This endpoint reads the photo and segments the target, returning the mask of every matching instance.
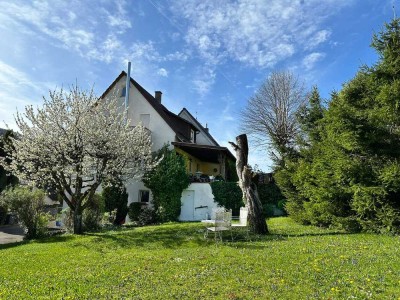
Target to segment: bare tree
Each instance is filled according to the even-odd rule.
[[[293,146],[298,126],[296,118],[296,113],[306,100],[306,95],[303,83],[289,71],[276,71],[271,73],[258,90],[248,101],[246,108],[241,113],[241,121],[243,128],[250,136],[256,146],[269,147],[275,158],[282,159]]]

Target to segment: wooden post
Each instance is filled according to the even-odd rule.
[[[256,184],[252,181],[253,175],[251,167],[248,164],[248,143],[246,134],[243,134],[236,137],[236,144],[232,142],[229,142],[233,147],[236,153],[236,167],[237,173],[239,180],[239,185],[242,191],[245,204],[249,211],[248,217],[249,225],[251,231],[257,234],[268,234],[268,229],[263,211],[262,205],[260,201],[258,193]]]

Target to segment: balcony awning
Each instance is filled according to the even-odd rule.
[[[220,163],[219,157],[221,154],[226,156],[226,158],[234,161],[236,160],[228,148],[224,147],[213,146],[196,144],[191,143],[177,142],[172,142],[171,144],[176,147],[197,158],[202,161],[207,162],[216,163]]]

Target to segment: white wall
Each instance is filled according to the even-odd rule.
[[[218,206],[216,202],[214,202],[214,198],[210,184],[206,183],[192,183],[187,189],[183,191],[181,201],[182,202],[181,213],[179,220],[184,221],[195,221],[202,220],[207,218],[207,216],[211,216],[212,209]],[[193,200],[191,196],[189,195],[193,195]],[[193,201],[193,203],[189,202]]]
[[[131,125],[135,126],[140,123],[140,114],[150,114],[150,120],[148,128],[151,132],[152,147],[152,151],[155,151],[159,149],[165,144],[171,144],[171,142],[175,141],[175,133],[158,113],[137,89],[130,83],[129,99],[128,110],[128,117],[131,121]],[[109,97],[115,95],[120,96],[122,91],[126,84],[126,76],[123,76],[116,84],[106,97]],[[126,98],[120,97],[119,102],[123,107]]]
[[[175,141],[175,133],[164,120],[155,110],[138,90],[131,83],[129,97],[129,102],[128,115],[132,125],[137,125],[140,121],[140,114],[150,114],[150,120],[148,128],[151,132],[153,146],[152,147],[153,152],[159,149],[164,145]],[[205,219],[207,215],[210,216],[213,208],[218,206],[215,202],[210,185],[206,183],[192,183],[182,194],[193,198],[191,203],[185,203],[188,201],[182,196],[182,213],[179,219],[189,221]],[[128,196],[128,205],[132,202],[138,202],[139,190],[148,190],[142,182],[133,182],[126,185]],[[110,92],[109,96],[115,93],[119,96],[126,83],[126,77],[122,77]],[[203,132],[196,137],[198,144],[214,145]],[[125,102],[122,96],[120,99],[121,106]],[[150,191],[150,203],[152,199],[152,195]],[[187,209],[188,205],[194,208]],[[198,208],[205,205],[207,207]]]

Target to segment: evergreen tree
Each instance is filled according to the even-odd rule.
[[[373,67],[362,67],[354,78],[346,84],[340,92],[332,94],[328,109],[323,113],[323,117],[314,123],[314,113],[319,111],[310,109],[300,116],[304,131],[308,132],[310,145],[300,150],[300,158],[287,167],[280,174],[286,181],[287,186],[291,185],[292,190],[283,188],[288,200],[288,209],[299,221],[322,225],[341,225],[349,229],[356,229],[360,226],[365,230],[379,232],[398,232],[400,222],[400,160],[400,19],[395,19],[385,26],[384,30],[373,37],[372,45],[381,57]]]

